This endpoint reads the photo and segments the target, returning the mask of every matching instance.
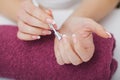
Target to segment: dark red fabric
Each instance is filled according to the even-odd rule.
[[[81,64],[82,65],[77,66],[69,65],[65,65],[61,66],[57,64],[54,54],[54,48],[53,50],[54,44],[54,35],[43,37],[39,40],[26,42],[24,41],[19,40],[16,36],[17,28],[9,26],[3,26],[1,27],[0,28],[0,77],[11,78],[13,78],[17,80],[110,80],[111,77],[115,71],[117,67],[117,63],[113,58],[113,50],[115,46],[114,45],[115,41],[114,38],[108,39],[104,39],[94,34],[95,52],[93,57],[89,62]]]

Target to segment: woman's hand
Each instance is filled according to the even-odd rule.
[[[37,7],[36,7],[33,5],[31,0],[25,0],[25,1],[23,0],[23,2],[21,6],[21,8],[18,14],[18,29],[19,27],[18,33],[17,35],[19,39],[24,40],[35,40],[40,38],[39,34],[40,35],[44,35],[42,36],[46,35],[50,35],[51,33],[49,26],[46,24],[54,22],[53,21],[52,12],[48,9],[41,7],[43,6]]]
[[[108,32],[107,33],[103,27],[94,21],[90,19],[86,18],[82,18],[74,17],[75,18],[71,18],[66,21],[60,30],[61,31],[59,32],[63,34],[62,40],[59,41],[56,37],[55,40],[55,45],[54,50],[55,48],[55,54],[58,64],[62,65],[65,64],[70,64],[77,65],[83,63],[81,62],[86,62],[90,60],[92,57],[94,53],[95,48],[94,46],[92,33],[95,33],[101,37],[106,38],[111,38],[111,36]]]

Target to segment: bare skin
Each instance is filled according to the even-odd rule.
[[[65,64],[69,64],[78,65],[82,63],[82,62],[86,62],[90,60],[92,58],[94,51],[94,46],[92,34],[93,32],[100,36],[104,38],[111,38],[111,35],[107,32],[105,30],[101,25],[96,22],[99,21],[103,18],[109,13],[113,10],[119,1],[120,0],[83,0],[78,7],[73,13],[64,23],[62,27],[59,31],[60,33],[64,34],[62,39],[63,40],[59,41],[55,38],[55,48],[54,46],[56,59],[58,63],[58,64],[62,65]],[[33,5],[31,1],[32,0],[8,0],[0,0],[0,12],[6,16],[7,17],[16,22],[18,25],[19,30],[17,35],[19,39],[27,41],[33,40],[40,39],[40,35],[50,35],[51,33],[49,26],[46,24],[51,23],[52,23],[53,19],[51,10],[45,8],[41,6],[38,8],[34,6]]]

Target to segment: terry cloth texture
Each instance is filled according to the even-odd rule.
[[[115,42],[114,38],[106,39],[101,38],[94,34],[93,33],[94,38],[95,48],[95,52],[93,57],[90,61],[77,66],[69,65],[63,65],[61,66],[57,64],[54,54],[54,48],[53,50],[54,44],[54,35],[43,37],[39,40],[33,41],[29,41],[27,42],[19,40],[16,36],[17,30],[17,28],[16,27],[6,26],[1,26],[0,29],[0,77],[11,78],[13,78],[17,80],[110,80],[117,67],[117,63],[113,58],[113,50],[115,46],[114,44]]]

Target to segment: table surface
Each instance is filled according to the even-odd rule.
[[[107,30],[113,34],[116,40],[116,47],[114,51],[114,57],[118,62],[118,67],[116,72],[112,78],[112,80],[120,80],[120,75],[119,77],[120,71],[120,48],[119,50],[120,46],[120,35],[119,37],[120,33],[120,30],[119,32],[120,28],[120,9],[116,9],[114,10],[106,17],[100,22]],[[73,11],[74,10],[57,10],[53,11],[54,16],[58,26],[60,27],[62,24]],[[3,24],[7,25],[6,24],[12,25],[16,25],[16,24],[2,16],[0,16],[0,25],[5,25]],[[8,80],[6,79],[0,79],[1,80]]]

